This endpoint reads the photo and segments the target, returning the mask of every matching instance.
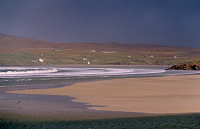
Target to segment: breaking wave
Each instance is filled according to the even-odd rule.
[[[0,67],[0,86],[12,86],[20,84],[20,85],[24,84],[24,85],[44,83],[53,83],[69,81],[79,79],[86,79],[115,78],[124,78],[129,77],[133,78],[142,77],[165,76],[183,75],[186,74],[200,74],[200,72],[198,71],[184,71],[166,70],[163,68],[154,68],[150,67],[145,68],[123,67],[70,67],[11,67],[7,66],[9,67]]]
[[[14,68],[0,68],[0,76],[25,76],[29,75],[28,76],[41,74],[48,73],[53,73],[59,71],[55,68],[18,68],[12,67]]]
[[[60,67],[54,68],[34,68],[12,67],[0,67],[0,76],[1,78],[12,77],[14,78],[19,77],[72,77],[97,76],[101,77],[108,76],[115,76],[113,75],[119,76],[130,75],[141,74],[145,74],[160,73],[165,72],[165,70],[159,69],[142,69],[124,68],[58,68]]]

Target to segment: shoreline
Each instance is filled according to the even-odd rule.
[[[53,95],[24,94],[6,93],[8,92],[25,90],[44,89],[52,89],[56,88],[69,86],[76,83],[85,82],[93,82],[103,80],[111,80],[109,79],[88,79],[84,80],[76,80],[71,82],[67,82],[63,84],[47,84],[41,85],[35,86],[37,85],[22,86],[20,85],[12,87],[1,87],[0,97],[1,101],[0,112],[0,117],[6,118],[7,120],[7,117],[3,117],[8,115],[8,118],[17,118],[36,119],[49,120],[53,119],[58,120],[80,120],[101,119],[105,119],[126,118],[137,117],[154,116],[155,114],[138,113],[136,112],[132,113],[126,112],[104,111],[98,111],[90,109],[88,108],[92,106],[94,106],[86,103],[78,102],[74,102],[74,97],[67,96]]]
[[[149,114],[184,114],[200,112],[200,107],[199,100],[200,93],[197,92],[200,90],[200,88],[196,85],[191,86],[191,84],[199,84],[200,75],[183,75],[179,76],[173,76],[157,77],[135,78],[117,79],[101,81],[89,82],[83,82],[72,84],[71,86],[49,89],[28,90],[12,91],[8,93],[32,94],[36,94],[57,95],[63,96],[67,95],[76,98],[73,102],[88,103],[91,105],[96,105],[89,108],[93,110],[121,112],[135,112],[139,113],[141,112]],[[132,85],[139,85],[142,87],[136,87]],[[137,92],[132,93],[136,90]],[[119,85],[120,83],[123,87]]]
[[[1,67],[45,67],[50,68],[54,67],[59,68],[66,67],[71,68],[75,68],[79,67],[84,68],[105,68],[109,67],[114,68],[147,68],[145,67],[151,68],[162,69],[167,70],[165,69],[169,68],[170,65],[144,65],[146,64],[142,65],[96,65],[90,64],[92,65],[82,64],[73,64],[75,65],[69,64],[71,65],[10,65],[6,66],[8,65],[2,66],[4,65],[0,66]]]

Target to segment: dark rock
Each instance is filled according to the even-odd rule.
[[[200,70],[200,62],[196,63],[189,63],[177,65],[174,65],[167,69],[168,70]]]
[[[200,65],[193,64],[195,65],[191,65],[191,69],[194,70],[200,70]]]

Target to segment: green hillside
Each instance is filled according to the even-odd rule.
[[[188,62],[195,62],[200,60],[200,48],[190,48],[182,47],[166,46],[151,44],[138,44],[112,43],[65,43],[67,44],[61,43],[55,43],[43,41],[32,39],[18,37],[0,34],[0,65],[56,65],[79,64],[88,64],[88,62],[93,65],[170,65],[183,63]]]

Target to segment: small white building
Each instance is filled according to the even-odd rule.
[[[90,62],[88,60],[88,65],[90,65]]]
[[[88,50],[91,52],[96,52],[96,50]]]
[[[42,63],[43,61],[44,63],[44,59],[39,58],[41,59],[37,60]]]
[[[59,52],[61,50],[59,49],[54,49],[55,52]]]
[[[104,51],[106,50],[100,52],[107,53],[117,53],[117,51]]]
[[[83,58],[84,61],[88,60],[86,59],[88,58]]]

